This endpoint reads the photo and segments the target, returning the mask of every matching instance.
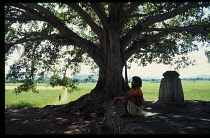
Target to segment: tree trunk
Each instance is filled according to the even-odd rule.
[[[106,83],[106,72],[104,68],[103,67],[99,67],[99,77],[96,85],[94,89],[94,91],[101,92],[105,89]]]
[[[100,51],[104,55],[100,55],[103,57],[102,64],[99,65],[99,78],[96,86],[94,90],[103,91],[107,98],[113,98],[120,95],[120,94],[129,90],[130,89],[128,85],[125,81],[122,74],[123,70],[123,68],[125,65],[125,55],[120,42],[121,31],[119,29],[119,25],[118,14],[115,12],[117,9],[116,5],[111,4],[108,6],[109,10],[109,15],[108,22],[107,26],[104,27],[103,31],[103,41],[101,41],[101,46],[102,44]]]
[[[99,71],[99,77],[96,85],[93,91],[101,92],[105,94],[108,99],[111,98],[113,98],[120,95],[121,93],[126,92],[131,88],[128,85],[128,83],[126,83],[122,75],[122,68],[118,68],[118,70],[110,69],[106,71]],[[101,70],[101,68],[98,69]]]
[[[107,45],[107,49],[108,49],[106,54],[108,54],[107,66],[106,83],[106,95],[111,97],[115,97],[126,91],[123,86],[125,81],[123,78],[122,74],[124,65],[124,54],[122,50],[121,49],[120,40],[120,36],[118,31],[116,31],[117,26],[115,25],[114,25],[109,28],[109,45]]]
[[[118,96],[122,93],[127,91],[130,89],[128,85],[125,81],[122,74],[123,70],[123,68],[125,65],[124,58],[124,54],[122,50],[121,51],[120,41],[120,37],[118,32],[116,31],[111,31],[110,30],[104,33],[107,33],[105,38],[103,52],[104,55],[102,55],[104,60],[100,62],[103,62],[102,66],[99,66],[99,79],[98,79],[96,87],[95,86],[94,91],[96,91],[103,92],[108,98],[112,98]]]
[[[127,63],[125,61],[125,81],[128,85],[128,81],[127,70]]]

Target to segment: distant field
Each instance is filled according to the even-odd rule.
[[[210,81],[196,81],[195,83],[191,81],[182,81],[182,85],[184,94],[184,99],[187,100],[199,100],[210,101]],[[142,90],[144,95],[145,100],[158,99],[158,95],[160,84],[161,83],[157,83],[143,82],[142,86]]]
[[[38,84],[38,88],[40,92],[38,94],[30,92],[23,92],[17,95],[13,92],[14,88],[16,88],[17,84],[5,84],[5,105],[9,108],[15,108],[20,106],[35,107],[43,107],[46,105],[51,105],[64,104],[77,99],[83,95],[88,93],[94,88],[96,84],[94,83],[82,83],[78,85],[81,89],[82,90],[70,93],[66,93],[66,91],[60,87],[54,87],[56,88],[49,87],[45,87],[48,85],[44,84]],[[196,81],[195,83],[190,81],[182,81],[182,85],[184,93],[184,96],[185,100],[199,100],[210,101],[210,81]],[[158,94],[160,83],[157,83],[143,82],[142,89],[144,96],[145,100],[149,100],[158,99]],[[60,102],[59,99],[59,94],[61,94],[62,99]]]
[[[13,91],[19,84],[11,84],[7,83],[6,85],[5,83],[5,106],[8,108],[16,108],[20,106],[35,107],[43,107],[46,105],[54,105],[65,104],[71,101],[73,101],[77,99],[83,95],[88,93],[94,88],[96,84],[92,83],[88,83],[80,84],[79,86],[81,90],[79,91],[74,92],[70,93],[67,93],[66,90],[62,89],[62,87],[54,87],[54,88],[50,86],[47,87],[47,84],[38,84],[37,88],[39,91],[39,93],[34,93],[30,91],[28,92],[23,92],[19,94],[15,94]],[[60,93],[62,100],[64,97],[64,100],[63,100],[59,102],[59,97]]]
[[[15,94],[13,91],[17,84],[5,84],[5,105],[9,108],[13,108],[21,106],[34,107],[42,107],[46,105],[56,103],[54,102],[58,101],[59,94],[64,94],[65,90],[62,89],[62,87],[56,87],[54,88],[50,87],[46,87],[46,84],[39,84],[37,88],[39,91],[39,93],[35,93],[28,91],[30,92],[23,92],[19,94]]]
[[[199,100],[210,101],[210,81],[196,81],[195,83],[190,81],[183,81],[182,83],[184,94],[185,101],[186,100]]]

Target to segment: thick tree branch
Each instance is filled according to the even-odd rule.
[[[142,31],[142,26],[139,24],[141,23],[138,24],[135,26],[130,30],[123,36],[121,37],[120,41],[122,49],[126,49],[125,48],[131,41],[133,39],[138,35],[140,35],[142,33],[141,29]]]
[[[141,30],[144,32],[159,31],[175,32],[181,32],[186,31],[192,33],[199,33],[206,34],[210,32],[210,30],[209,30],[205,28],[210,28],[210,22],[209,24],[193,25],[185,26],[181,27],[177,26],[169,28],[146,28]]]
[[[124,14],[124,10],[123,10],[125,6],[125,3],[119,2],[121,3],[117,3],[117,9],[119,18],[121,18]]]
[[[102,24],[104,28],[108,28],[108,19],[104,10],[105,9],[101,7],[104,7],[98,3],[90,3],[90,7],[94,10],[96,14],[99,18],[100,19]]]
[[[109,11],[108,19],[109,17],[108,22],[110,26],[111,23],[111,26],[118,26],[119,24],[120,23],[116,24],[118,21],[117,5],[117,3],[108,3],[108,13]]]
[[[157,22],[163,21],[170,18],[175,17],[175,16],[183,13],[188,11],[189,10],[193,8],[208,6],[210,6],[210,3],[204,3],[200,4],[199,2],[191,2],[179,8],[177,8],[169,12],[165,13],[152,16],[146,17],[144,21],[140,24],[144,24],[142,25],[147,26]]]
[[[29,17],[17,16],[19,17],[12,17],[14,18],[9,17],[5,17],[5,20],[12,21],[16,21],[14,22],[19,21],[22,22],[20,21],[25,22],[35,20],[37,20],[42,21],[38,18],[34,17],[27,16]]]
[[[176,16],[177,15],[181,14],[193,8],[208,6],[210,6],[210,3],[202,3],[200,4],[199,2],[195,3],[194,2],[192,3],[188,3],[188,4],[181,7],[175,9],[169,12],[162,14],[160,14],[152,16],[146,17],[143,21],[139,21],[136,26],[135,26],[122,37],[121,38],[121,46],[124,48],[129,44],[131,40],[142,33],[142,29],[146,28],[150,25],[157,22],[163,21]]]
[[[103,39],[103,34],[102,36],[103,31],[102,28],[97,25],[93,20],[90,15],[85,12],[78,4],[74,3],[66,3],[66,4],[75,10],[84,20],[91,28],[91,29],[95,34],[96,32],[96,34],[99,38]]]
[[[83,43],[78,43],[70,39],[68,38],[70,37],[64,37],[58,34],[46,35],[42,33],[38,32],[33,32],[14,42],[9,43],[5,43],[5,53],[7,53],[11,47],[17,44],[20,44],[26,42],[34,41],[41,40],[39,41],[49,40],[57,43],[63,45],[73,45],[84,49],[93,59],[99,66],[102,63],[99,61],[103,60],[101,58],[101,53],[98,51],[98,47],[95,45],[91,43],[93,42],[87,41],[88,42],[81,44]],[[37,36],[33,38],[28,38],[32,36]]]
[[[92,57],[96,55],[100,55],[100,53],[97,53],[98,46],[96,45],[90,41],[83,38],[79,36],[71,30],[64,24],[54,15],[49,11],[43,7],[37,4],[33,3],[25,3],[23,4],[25,5],[16,3],[12,3],[9,5],[23,9],[28,12],[34,16],[35,16],[41,20],[43,20],[50,24],[54,27],[58,29],[60,33],[61,36],[67,39],[68,39],[69,42],[75,42],[75,45],[86,50],[88,54]],[[95,55],[93,53],[93,51],[95,51]]]
[[[105,18],[107,18],[107,14],[106,16],[104,5],[103,7],[102,3],[95,3],[95,5],[99,11],[101,15]]]
[[[25,8],[27,11],[32,13],[33,14],[38,14],[39,17],[50,24],[54,27],[58,29],[60,32],[60,33],[63,37],[67,37],[72,41],[74,41],[78,43],[78,45],[81,44],[89,43],[89,46],[86,47],[91,47],[90,43],[91,42],[79,36],[71,30],[63,23],[54,15],[49,11],[43,7],[37,4],[31,3],[26,3],[24,4],[28,6],[29,7],[31,8],[29,9]],[[38,10],[39,12],[35,11]]]
[[[132,13],[131,18],[136,17],[143,17],[151,15],[160,10],[158,9],[153,11],[152,11],[146,14],[138,14],[140,13],[133,14]]]
[[[58,29],[61,33],[64,33],[69,30],[66,26],[57,19],[57,17],[56,17],[51,13],[47,10],[37,4],[33,4],[27,3],[23,4],[15,3],[10,3],[11,6],[17,7],[24,10],[30,14],[35,18],[39,19],[40,21],[44,21],[49,23],[50,24],[54,27]]]
[[[22,38],[14,42],[6,43],[5,44],[5,53],[7,53],[11,47],[17,44],[21,44],[25,42],[35,41],[39,40],[41,41],[48,40],[64,45],[76,45],[78,44],[73,41],[66,40],[66,39],[59,35],[58,34],[46,35],[44,34],[43,36],[43,33],[37,32],[33,32],[31,33],[26,35]],[[37,37],[29,38],[33,36],[35,36]]]
[[[119,26],[119,30],[121,30],[125,23],[130,17],[133,12],[136,8],[137,7],[137,3],[131,3],[128,10],[126,11],[125,12],[123,16],[121,17],[120,17],[119,21],[120,19]]]
[[[72,31],[63,23],[51,12],[43,7],[37,4],[33,3],[23,3],[28,7],[29,7],[33,9],[34,12],[35,10],[35,9],[39,11],[40,12],[38,12],[40,16],[41,14],[41,18],[50,24],[54,27],[58,29],[63,35],[67,35],[71,34],[72,35],[77,35]]]
[[[128,60],[132,55],[133,54],[139,49],[145,47],[151,42],[155,40],[173,32],[181,32],[186,31],[192,33],[200,33],[205,34],[210,33],[210,30],[204,28],[209,28],[210,26],[210,24],[204,24],[202,25],[193,25],[182,27],[165,28],[149,28],[141,30],[143,31],[162,31],[158,33],[152,36],[153,35],[147,35],[141,39],[135,42],[132,46],[127,49],[126,56],[126,60]]]
[[[148,46],[149,44],[150,43],[155,40],[157,40],[157,39],[169,34],[171,32],[161,32],[159,33],[158,33],[154,35],[147,35],[145,36],[141,39],[137,41],[135,41],[133,45],[127,49],[125,53],[126,57],[125,60],[128,60],[135,52],[141,48],[144,48]]]

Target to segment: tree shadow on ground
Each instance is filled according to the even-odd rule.
[[[86,120],[82,120],[80,113],[68,107],[64,107],[64,105],[48,106],[42,108],[32,108],[22,107],[13,109],[11,108],[5,109],[5,134],[19,135],[26,134],[98,134],[98,124],[103,124],[103,115],[101,115],[101,118],[94,118],[90,116],[92,114],[86,115]],[[181,107],[179,106],[169,106],[156,104],[151,101],[146,101],[144,107],[144,114],[141,116],[129,116],[121,119],[124,123],[128,124],[127,127],[137,134],[192,134],[196,133],[205,134],[210,132],[210,102],[204,101],[185,101],[185,105]],[[116,115],[120,115],[122,111],[122,105],[118,104],[118,105],[109,110],[115,112]],[[100,132],[100,134],[113,134],[106,125],[103,125],[105,132]],[[97,113],[98,112],[93,112],[92,115]]]
[[[16,109],[5,109],[5,134],[13,134],[17,135],[28,134],[86,134],[97,133],[97,131],[95,127],[94,119],[86,120],[82,120],[80,115],[76,112],[74,112],[66,108],[60,108],[63,106],[57,106],[53,105],[55,106],[49,106],[42,108],[28,108],[24,107]]]

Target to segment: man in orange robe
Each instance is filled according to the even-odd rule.
[[[134,76],[132,79],[132,89],[129,91],[124,93],[120,96],[119,97],[115,97],[114,100],[113,105],[117,104],[117,101],[120,100],[121,100],[121,101],[123,105],[124,111],[121,115],[121,117],[127,116],[130,115],[141,115],[143,111],[143,100],[144,102],[142,90],[139,88],[142,87],[142,81],[140,77]]]

